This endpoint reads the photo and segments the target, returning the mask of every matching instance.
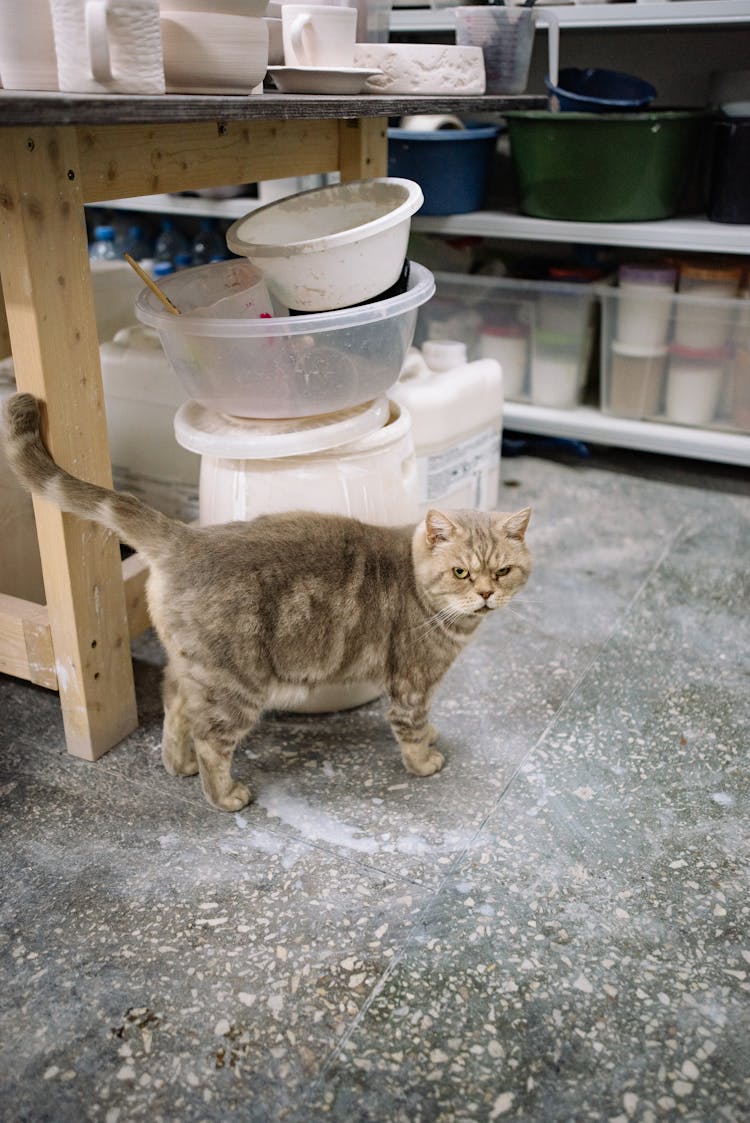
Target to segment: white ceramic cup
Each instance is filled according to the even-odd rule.
[[[60,89],[65,92],[163,94],[165,89],[158,0],[51,0],[53,26]]]
[[[357,8],[326,5],[284,4],[282,8],[282,31],[285,65],[327,68],[349,68],[353,66],[357,21]]]
[[[3,88],[8,89],[39,90],[58,90],[57,64],[50,6],[49,0],[4,0],[0,5],[0,71]]]

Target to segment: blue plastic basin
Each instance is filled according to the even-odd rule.
[[[559,109],[564,111],[597,112],[634,110],[646,106],[656,97],[657,91],[651,84],[640,78],[619,72],[597,68],[566,68],[559,71],[557,86],[552,84],[548,76],[544,80],[550,95],[550,109]]]
[[[486,199],[499,127],[467,124],[464,129],[425,131],[414,131],[398,128],[388,128],[388,176],[407,178],[418,182],[424,195],[424,203],[419,213],[429,215],[463,213],[481,209]]]

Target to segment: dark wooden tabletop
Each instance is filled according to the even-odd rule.
[[[351,118],[382,116],[390,117],[426,113],[454,113],[465,117],[482,113],[499,114],[508,109],[545,107],[546,97],[531,95],[505,95],[463,96],[438,95],[386,96],[362,94],[358,96],[285,94],[265,91],[262,96],[210,96],[169,94],[158,96],[72,94],[0,90],[0,126],[24,126],[150,124],[216,120],[243,120]]]

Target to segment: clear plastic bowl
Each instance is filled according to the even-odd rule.
[[[436,286],[431,272],[412,262],[407,290],[402,294],[361,306],[322,313],[268,318],[213,318],[191,315],[191,309],[208,304],[226,293],[225,280],[235,265],[231,260],[181,271],[161,281],[161,287],[183,314],[175,317],[149,288],[141,290],[135,308],[138,320],[156,329],[165,352],[188,395],[206,407],[234,416],[262,418],[304,417],[340,410],[383,395],[397,380],[415,330],[418,307],[430,299]]]

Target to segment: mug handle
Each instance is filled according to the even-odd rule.
[[[312,65],[310,61],[311,56],[305,45],[305,42],[311,32],[306,36],[305,33],[311,26],[312,22],[309,14],[302,14],[293,21],[290,38],[293,51],[298,60],[299,64],[307,66]]]
[[[86,32],[91,70],[94,79],[104,83],[112,81],[113,76],[111,66],[108,37],[108,0],[87,0],[85,11]]]

